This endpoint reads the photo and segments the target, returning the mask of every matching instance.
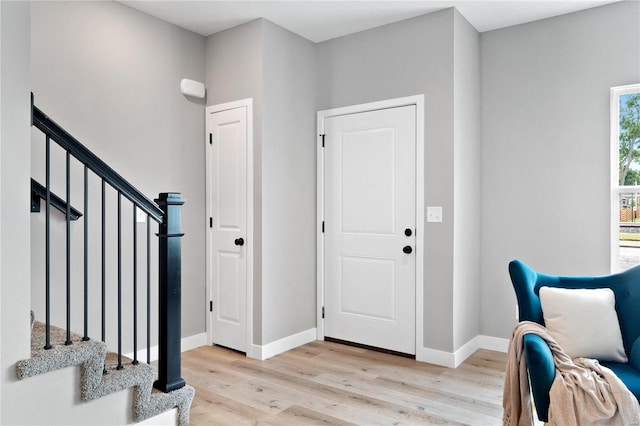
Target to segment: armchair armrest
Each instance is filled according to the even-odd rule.
[[[537,335],[531,334],[526,334],[523,339],[525,358],[527,365],[533,398],[538,416],[539,420],[544,422],[548,422],[548,412],[550,400],[549,394],[555,375],[555,366],[553,357],[550,348],[542,338]]]

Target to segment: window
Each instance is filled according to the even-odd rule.
[[[612,272],[625,270],[640,263],[640,84],[624,86],[611,88],[611,148],[612,174],[611,178],[612,186],[612,229],[611,233],[612,245],[611,268]]]

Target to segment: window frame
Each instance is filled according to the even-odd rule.
[[[619,177],[619,129],[620,107],[620,97],[626,95],[631,94],[640,93],[640,83],[622,86],[612,87],[610,91],[610,120],[611,174],[611,216],[610,220],[611,228],[610,237],[611,235],[610,266],[611,273],[619,272],[620,245],[619,241],[620,219],[620,194],[627,192],[640,192],[640,185],[630,186],[619,185],[618,181]]]

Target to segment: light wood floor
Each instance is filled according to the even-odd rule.
[[[502,394],[506,354],[483,350],[477,352],[456,369],[449,369],[400,357],[334,343],[316,341],[265,361],[257,361],[223,348],[206,346],[183,353],[181,374],[187,383],[197,388],[191,411],[191,425],[305,425],[354,424],[365,425],[440,424],[500,425],[502,416]]]

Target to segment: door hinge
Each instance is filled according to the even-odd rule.
[[[326,232],[325,231],[325,223],[326,222],[322,221],[322,233]]]
[[[325,308],[323,305],[322,310],[322,317],[324,320],[325,316]]]
[[[210,301],[210,307],[209,305],[210,309],[210,312],[213,312],[213,301]]]
[[[213,220],[211,216],[209,222],[210,228],[214,227],[213,226]]]
[[[322,138],[322,146],[324,149],[325,145],[325,134],[323,134],[319,136],[323,137]]]
[[[209,136],[209,143],[212,144],[212,133],[210,133]]]

